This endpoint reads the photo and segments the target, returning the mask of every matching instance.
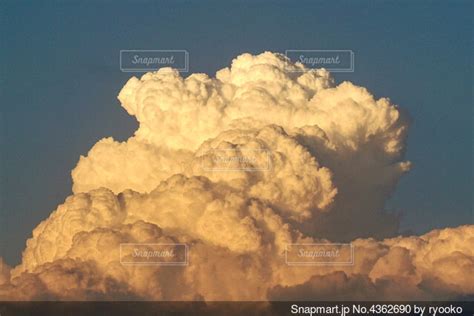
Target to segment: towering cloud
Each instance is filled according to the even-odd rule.
[[[384,212],[384,202],[394,189],[400,176],[410,169],[410,163],[403,160],[408,121],[401,111],[387,99],[376,99],[366,89],[347,82],[336,86],[327,70],[306,70],[302,64],[293,64],[282,55],[267,52],[256,56],[244,54],[234,60],[231,67],[218,71],[214,79],[202,73],[183,78],[173,69],[162,69],[128,81],[118,97],[126,111],[138,120],[139,127],[134,136],[121,143],[111,138],[101,139],[79,162],[72,172],[74,193],[33,231],[33,237],[28,240],[21,264],[11,270],[2,263],[0,278],[0,299],[126,299],[209,300],[318,299],[336,297],[356,299],[376,296],[392,298],[445,298],[474,294],[474,289],[459,271],[474,271],[474,234],[474,225],[438,230],[419,237],[395,237],[398,227],[398,217]],[[288,266],[285,261],[286,245],[298,243],[325,243],[352,240],[355,255],[353,265]],[[185,266],[146,266],[121,264],[121,243],[186,244],[189,248],[189,264]]]

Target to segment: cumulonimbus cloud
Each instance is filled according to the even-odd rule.
[[[193,74],[184,79],[176,70],[166,68],[128,81],[118,96],[123,107],[139,121],[139,129],[125,143],[105,138],[96,143],[86,156],[82,156],[72,172],[74,194],[35,228],[24,252],[21,264],[12,269],[1,262],[0,299],[95,299],[209,300],[320,299],[338,297],[346,299],[389,298],[446,298],[474,294],[474,287],[463,277],[466,271],[474,272],[474,238],[474,225],[433,231],[423,236],[396,237],[398,218],[383,211],[384,202],[393,191],[399,178],[410,169],[410,163],[403,159],[408,126],[406,115],[386,98],[377,99],[364,88],[346,81],[336,86],[328,71],[306,69],[300,63],[293,64],[283,55],[267,52],[256,56],[245,53],[234,60],[231,67],[218,71],[215,78],[202,74]],[[287,244],[341,241],[353,241],[354,265],[290,266],[284,261]],[[189,266],[123,266],[120,261],[120,246],[124,243],[181,243],[189,246]]]

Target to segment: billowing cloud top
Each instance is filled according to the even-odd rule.
[[[139,127],[134,136],[121,143],[111,138],[101,139],[80,161],[72,172],[74,193],[33,231],[33,237],[28,240],[21,264],[12,269],[1,262],[0,299],[96,299],[230,300],[357,298],[445,298],[474,294],[474,288],[463,276],[466,271],[474,272],[474,252],[468,244],[474,244],[474,225],[438,230],[419,237],[394,237],[398,227],[398,218],[383,211],[384,202],[394,189],[399,177],[410,169],[410,163],[403,160],[408,121],[401,111],[387,99],[376,99],[365,89],[346,81],[336,86],[328,71],[305,69],[303,65],[292,63],[282,55],[268,52],[255,56],[245,53],[234,60],[231,67],[218,71],[215,78],[202,74],[193,74],[184,79],[176,70],[167,68],[129,80],[117,96],[127,112],[138,120]],[[285,250],[288,244],[351,241],[354,249],[354,265],[290,266],[285,263]],[[120,245],[125,243],[181,243],[189,246],[189,264],[183,267],[122,265],[120,261]]]

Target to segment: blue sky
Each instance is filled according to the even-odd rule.
[[[413,161],[413,169],[401,181],[387,208],[403,213],[401,231],[425,232],[433,228],[473,223],[472,122],[473,114],[472,83],[472,1],[342,1],[329,2],[263,1],[169,1],[163,2],[79,1],[1,1],[0,6],[0,88],[1,106],[0,128],[1,156],[0,172],[0,254],[10,263],[17,263],[31,230],[71,193],[70,173],[81,154],[85,155],[96,141],[108,135],[125,141],[133,132],[138,124],[120,106],[116,96],[123,85],[133,73],[121,73],[119,65],[119,51],[123,49],[186,49],[190,57],[190,72],[204,72],[214,76],[215,71],[228,65],[233,58],[242,52],[259,53],[267,50],[281,52],[287,49],[349,49],[355,52],[355,72],[335,74],[336,82],[348,80],[367,88],[378,97],[388,97],[407,111],[413,119],[408,141],[407,159]]]

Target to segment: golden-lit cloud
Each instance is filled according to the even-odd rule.
[[[105,138],[96,143],[86,156],[82,156],[72,172],[74,194],[35,228],[24,252],[21,264],[11,269],[1,262],[0,299],[66,299],[232,300],[361,298],[445,298],[474,294],[474,288],[463,276],[474,267],[474,225],[437,230],[421,236],[394,237],[398,227],[398,217],[383,212],[383,206],[401,176],[410,169],[410,162],[403,160],[408,124],[407,116],[387,99],[377,99],[364,88],[345,81],[337,86],[326,70],[306,70],[302,64],[292,64],[282,55],[268,52],[255,56],[245,53],[234,60],[231,67],[218,71],[215,78],[195,73],[184,79],[177,71],[168,68],[128,80],[118,97],[122,105],[139,123],[139,129],[125,143]],[[336,242],[353,240],[354,265],[289,266],[284,260],[287,244]],[[120,248],[123,243],[160,244],[180,243],[189,246],[189,264],[185,266],[154,266],[122,265]]]

